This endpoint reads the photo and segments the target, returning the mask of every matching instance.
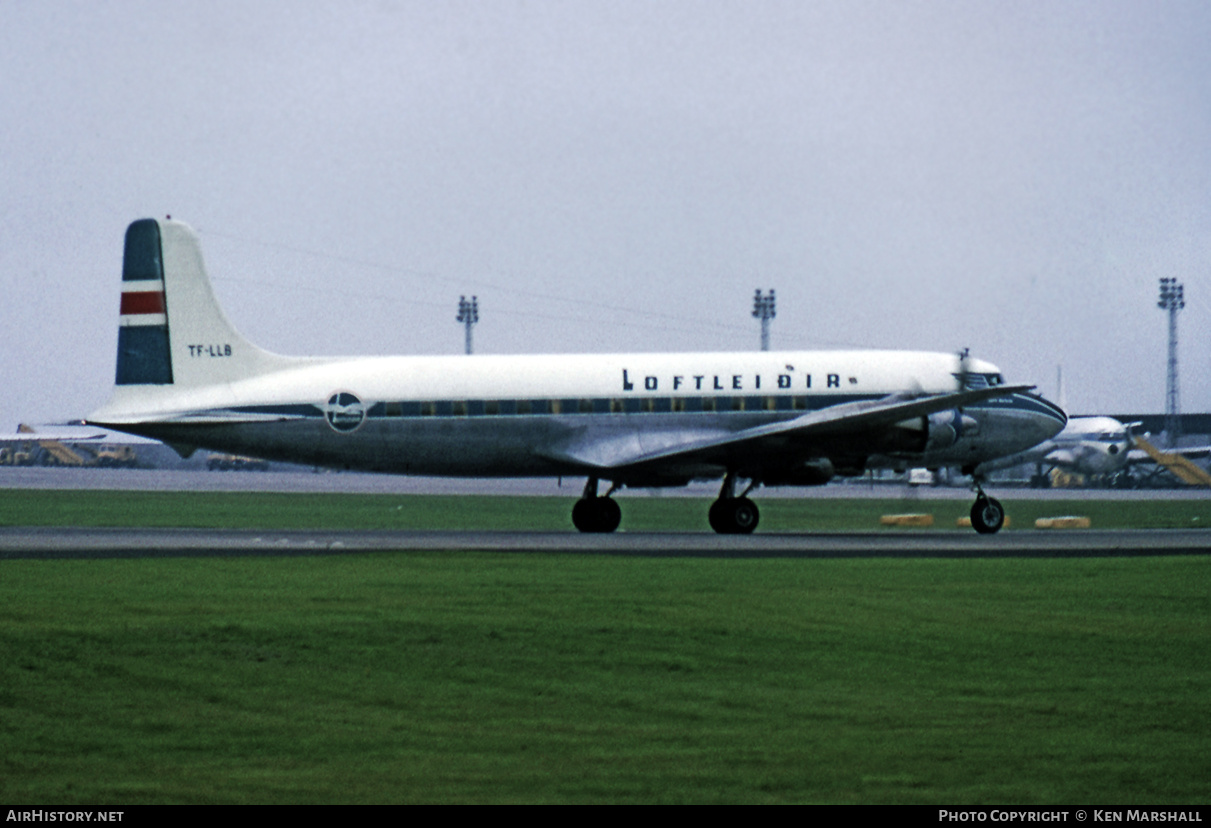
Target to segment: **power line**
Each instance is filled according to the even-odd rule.
[[[627,314],[627,325],[665,330],[701,331],[704,327],[722,331],[735,332],[742,330],[742,326],[715,319],[691,318],[647,309],[561,296],[473,279],[473,284],[518,296],[561,302],[580,307],[590,306],[597,310],[615,311]],[[278,250],[357,267],[434,282],[455,283],[454,279],[433,273],[384,264],[341,254],[333,254],[255,238],[210,230],[198,230],[199,234],[263,248]],[[235,277],[213,276],[215,282],[253,284],[258,286],[286,288],[290,290],[345,295],[353,293],[380,301],[403,302],[396,296],[351,288],[347,282],[339,288],[320,288],[294,283],[283,283],[270,280]],[[600,315],[593,316],[545,313],[531,309],[521,310],[497,309],[500,314],[567,321],[603,322]],[[814,338],[810,340],[819,346],[842,348],[861,347],[857,342]],[[442,307],[443,303],[409,298],[406,304]],[[769,299],[774,297],[771,289]],[[646,323],[640,319],[652,320]]]

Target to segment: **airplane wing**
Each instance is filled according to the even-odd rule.
[[[602,477],[661,476],[662,470],[679,469],[684,474],[715,472],[719,467],[735,466],[737,457],[753,458],[753,466],[767,465],[770,458],[783,459],[788,465],[806,451],[817,450],[825,457],[838,441],[856,440],[909,419],[1030,390],[1032,385],[995,387],[931,396],[899,394],[875,400],[841,404],[810,412],[794,419],[729,432],[672,431],[640,437],[628,432],[608,437],[590,432],[579,433],[544,453],[551,458],[580,465],[588,472],[598,472]]]
[[[1048,453],[1043,457],[1042,462],[1047,465],[1068,468],[1074,467],[1078,461],[1072,449],[1064,449],[1058,449]]]

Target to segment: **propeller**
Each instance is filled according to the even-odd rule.
[[[962,392],[969,389],[969,378],[970,374],[969,363],[969,348],[965,347],[957,352],[958,364],[958,370],[955,375],[958,383],[958,391]]]

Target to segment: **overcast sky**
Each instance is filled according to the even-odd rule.
[[[963,346],[1054,398],[1061,364],[1068,407],[1077,413],[1164,411],[1167,321],[1156,305],[1160,276],[1182,279],[1188,305],[1179,317],[1182,409],[1211,411],[1211,4],[1201,0],[763,2],[374,0],[370,2],[80,2],[0,0],[0,329],[7,391],[0,406],[0,429],[85,416],[105,400],[113,383],[123,232],[134,218],[170,215],[197,228],[218,295],[236,326],[263,347],[286,354],[461,353],[458,295],[479,296],[478,353],[756,350],[760,326],[750,315],[754,288],[777,289],[774,349],[865,347],[954,351]]]

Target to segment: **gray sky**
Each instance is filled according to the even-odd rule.
[[[1054,397],[1059,364],[1073,412],[1164,411],[1167,325],[1156,303],[1159,276],[1184,280],[1188,307],[1180,315],[1183,410],[1211,411],[1211,3],[1192,2],[944,2],[940,0],[545,2],[69,2],[0,0],[0,327],[7,392],[0,406],[0,429],[83,416],[104,402],[113,380],[123,232],[134,218],[171,214],[198,229],[218,295],[233,322],[257,344],[289,354],[460,353],[457,297],[479,295],[478,353],[739,350],[757,348],[759,327],[750,315],[753,289],[777,288],[774,348],[877,347],[952,351],[962,346]]]

